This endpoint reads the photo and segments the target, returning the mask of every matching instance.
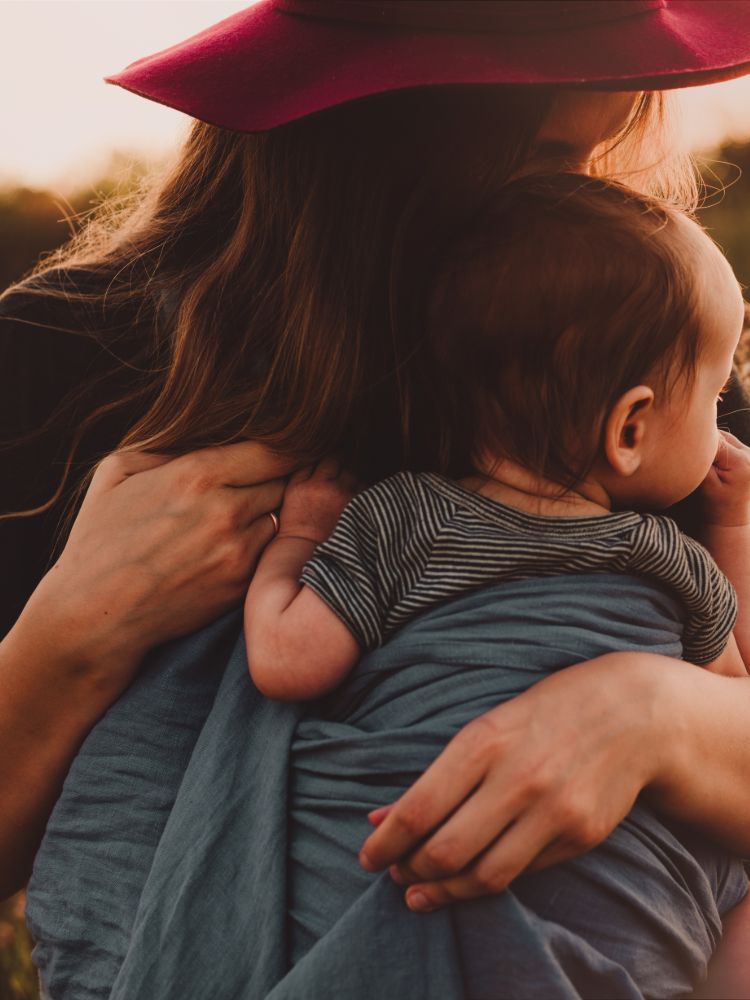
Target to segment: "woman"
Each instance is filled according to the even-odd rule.
[[[106,461],[96,475],[62,556],[36,590],[2,647],[6,692],[2,730],[17,766],[4,774],[3,882],[8,891],[23,882],[71,758],[95,720],[127,689],[148,649],[208,622],[237,602],[273,524],[262,514],[278,505],[282,477],[296,464],[336,449],[369,481],[404,463],[429,466],[429,386],[421,386],[408,331],[433,250],[444,233],[531,161],[586,167],[604,140],[622,140],[611,155],[635,149],[641,162],[648,117],[658,102],[638,97],[638,87],[660,84],[668,66],[674,83],[728,77],[750,62],[750,52],[724,38],[746,38],[747,5],[691,4],[564,5],[575,24],[526,23],[503,54],[503,34],[485,20],[494,11],[507,34],[509,5],[481,4],[473,10],[486,34],[461,35],[465,23],[413,24],[431,5],[396,5],[411,23],[390,27],[388,45],[410,46],[409,78],[383,74],[368,17],[382,17],[381,5],[348,5],[287,3],[252,8],[186,45],[132,67],[123,84],[232,129],[259,129],[297,120],[278,132],[247,136],[197,124],[175,173],[133,220],[99,252],[84,248],[66,271],[43,274],[3,302],[10,329],[59,326],[97,333],[116,366],[92,351],[86,361],[131,393],[131,409],[111,421],[109,441],[83,441],[91,453],[124,443],[169,454],[250,436],[285,457],[275,459],[257,445],[232,444],[174,459],[137,450]],[[549,864],[585,850],[608,834],[643,788],[658,792],[660,808],[740,851],[747,848],[747,811],[734,792],[747,772],[747,713],[735,687],[695,671],[687,683],[683,664],[622,656],[573,668],[466,728],[389,815],[365,847],[374,868],[403,859],[398,876],[415,881],[432,906],[497,890],[527,866]],[[150,857],[138,853],[131,895],[106,901],[121,918],[110,954],[115,966],[131,948],[130,921],[186,764],[221,680],[191,674],[194,731],[173,748],[173,771],[150,774],[165,792],[158,821],[151,814]],[[448,82],[541,82],[533,61],[559,71],[543,81],[560,86],[582,77],[601,86],[628,79],[628,92],[614,95],[541,89],[516,92],[413,90],[306,119],[298,116],[378,91]],[[498,798],[507,790],[539,815],[539,843],[512,848],[493,824]],[[287,92],[241,78],[259,102],[232,100],[252,42],[279,46],[272,74]],[[667,31],[713,17],[715,54],[698,59]],[[354,73],[310,81],[308,60],[355,52]],[[53,302],[60,281],[74,318],[41,320],[36,310]],[[139,941],[120,987],[133,996],[145,942]],[[227,624],[195,641],[227,648]],[[557,16],[557,5],[524,5],[536,18]],[[473,62],[460,75],[450,56],[471,51]],[[629,182],[654,182],[636,163],[631,160]],[[559,70],[562,49],[577,60],[575,74]],[[481,43],[506,59],[488,69]],[[492,876],[475,859],[491,844]],[[467,749],[476,763],[469,788],[463,763]],[[96,988],[108,995],[109,964]],[[86,923],[103,914],[89,911],[71,917]],[[142,708],[149,688],[133,686]],[[50,735],[39,748],[38,729]]]

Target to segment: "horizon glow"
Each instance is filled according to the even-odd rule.
[[[140,57],[168,46],[249,5],[247,0],[0,0],[0,83],[6,98],[0,106],[0,126],[5,139],[0,157],[0,185],[41,186],[65,194],[82,187],[103,174],[114,153],[146,159],[161,159],[177,146],[190,120],[187,116],[103,83],[103,76],[120,69]],[[682,142],[693,151],[708,151],[726,140],[750,139],[750,76],[725,83],[681,90],[678,97],[683,108]]]

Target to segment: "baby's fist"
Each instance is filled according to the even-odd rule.
[[[327,458],[315,465],[299,471],[291,477],[286,489],[280,516],[279,536],[291,536],[307,538],[318,543],[325,541],[331,534],[343,510],[359,489],[354,475],[341,470],[339,463],[335,459]]]
[[[720,441],[715,460],[700,488],[707,523],[728,526],[738,526],[750,524],[750,448],[729,432],[720,431]]]

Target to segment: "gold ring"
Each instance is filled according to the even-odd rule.
[[[274,526],[274,534],[278,534],[279,528],[279,519],[275,512],[268,512],[268,514],[271,518]]]

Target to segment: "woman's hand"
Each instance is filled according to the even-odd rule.
[[[524,870],[541,868],[587,851],[606,838],[629,811],[641,790],[660,773],[662,744],[654,716],[658,698],[656,677],[670,661],[656,655],[616,653],[560,671],[517,697],[478,718],[461,730],[417,782],[394,804],[369,815],[378,828],[364,843],[359,861],[370,871],[392,866],[391,874],[399,883],[411,883],[405,898],[412,909],[430,910],[455,900],[499,892]],[[683,672],[698,669],[676,664]]]
[[[117,684],[127,683],[145,653],[158,644],[197,629],[242,601],[259,554],[275,532],[268,512],[280,506],[290,462],[249,441],[200,450],[175,458],[145,453],[114,453],[99,465],[60,558],[39,585],[24,614],[34,616],[36,625],[58,631],[58,640],[82,666],[101,664]]]
[[[0,799],[0,897],[15,893],[27,880],[34,856],[71,761],[89,730],[132,680],[144,654],[158,644],[196,629],[241,602],[261,550],[274,533],[273,521],[266,514],[280,505],[289,464],[256,444],[243,443],[197,451],[175,459],[135,452],[111,455],[99,465],[60,559],[40,583],[14,627],[0,644]]]

